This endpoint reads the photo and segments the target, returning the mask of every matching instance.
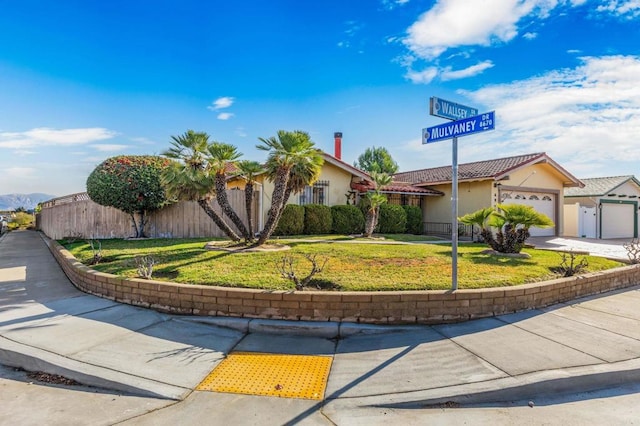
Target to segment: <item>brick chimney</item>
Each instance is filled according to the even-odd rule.
[[[342,133],[340,132],[335,132],[334,135],[334,142],[335,140],[334,149],[334,155],[337,159],[341,159],[341,149]]]

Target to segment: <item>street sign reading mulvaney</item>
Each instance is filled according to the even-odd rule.
[[[422,136],[422,143],[426,144],[453,138],[490,130],[494,130],[495,126],[495,111],[491,111],[486,113],[447,123],[423,129]]]

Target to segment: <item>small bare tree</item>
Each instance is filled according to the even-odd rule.
[[[136,256],[134,260],[137,268],[137,272],[139,277],[147,279],[152,279],[153,269],[154,265],[158,263],[152,256],[148,255],[146,256]]]
[[[576,274],[579,274],[586,271],[588,264],[587,257],[582,257],[578,262],[578,256],[572,251],[567,252],[563,252],[559,253],[562,259],[560,265],[556,270],[565,277],[570,277]]]
[[[312,268],[308,275],[302,279],[297,276],[294,267],[294,260],[292,256],[284,256],[281,260],[276,262],[276,268],[282,277],[286,278],[294,282],[296,290],[302,291],[309,283],[313,277],[315,275],[322,272],[328,261],[328,258],[323,258],[321,266],[316,259],[316,255],[305,254],[304,257],[311,262]]]
[[[626,250],[631,264],[640,264],[640,241],[638,238],[634,238],[628,243],[623,244],[623,246]]]
[[[87,242],[92,250],[93,256],[91,260],[89,262],[90,265],[96,265],[102,260],[103,256],[102,257],[101,243],[99,240],[95,239],[89,239],[91,240],[87,240]]]

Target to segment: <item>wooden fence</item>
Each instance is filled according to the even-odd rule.
[[[51,239],[60,239],[71,236],[79,238],[126,238],[135,235],[130,216],[123,212],[114,208],[102,206],[90,200],[86,192],[53,199],[42,204],[42,209],[37,218],[37,227]],[[185,238],[208,237],[224,237],[225,235],[213,222],[196,202],[179,202],[149,214],[145,230],[146,236],[154,238]],[[245,194],[243,190],[233,189],[228,191],[229,202],[246,224]],[[253,203],[253,224],[256,231],[259,224],[258,220],[259,214],[258,208],[259,192],[255,192]],[[221,211],[215,199],[211,204],[214,210],[219,213]],[[231,222],[227,219],[228,223],[235,229]]]

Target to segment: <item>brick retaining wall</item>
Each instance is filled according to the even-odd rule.
[[[632,286],[640,283],[640,264],[573,277],[509,287],[449,291],[439,290],[417,291],[357,292],[288,291],[244,289],[182,284],[141,279],[129,279],[96,271],[80,263],[74,256],[55,241],[45,238],[50,249],[72,283],[82,291],[124,303],[176,314],[296,320],[351,322],[378,324],[433,324],[447,322],[456,322],[543,307],[579,297]]]

